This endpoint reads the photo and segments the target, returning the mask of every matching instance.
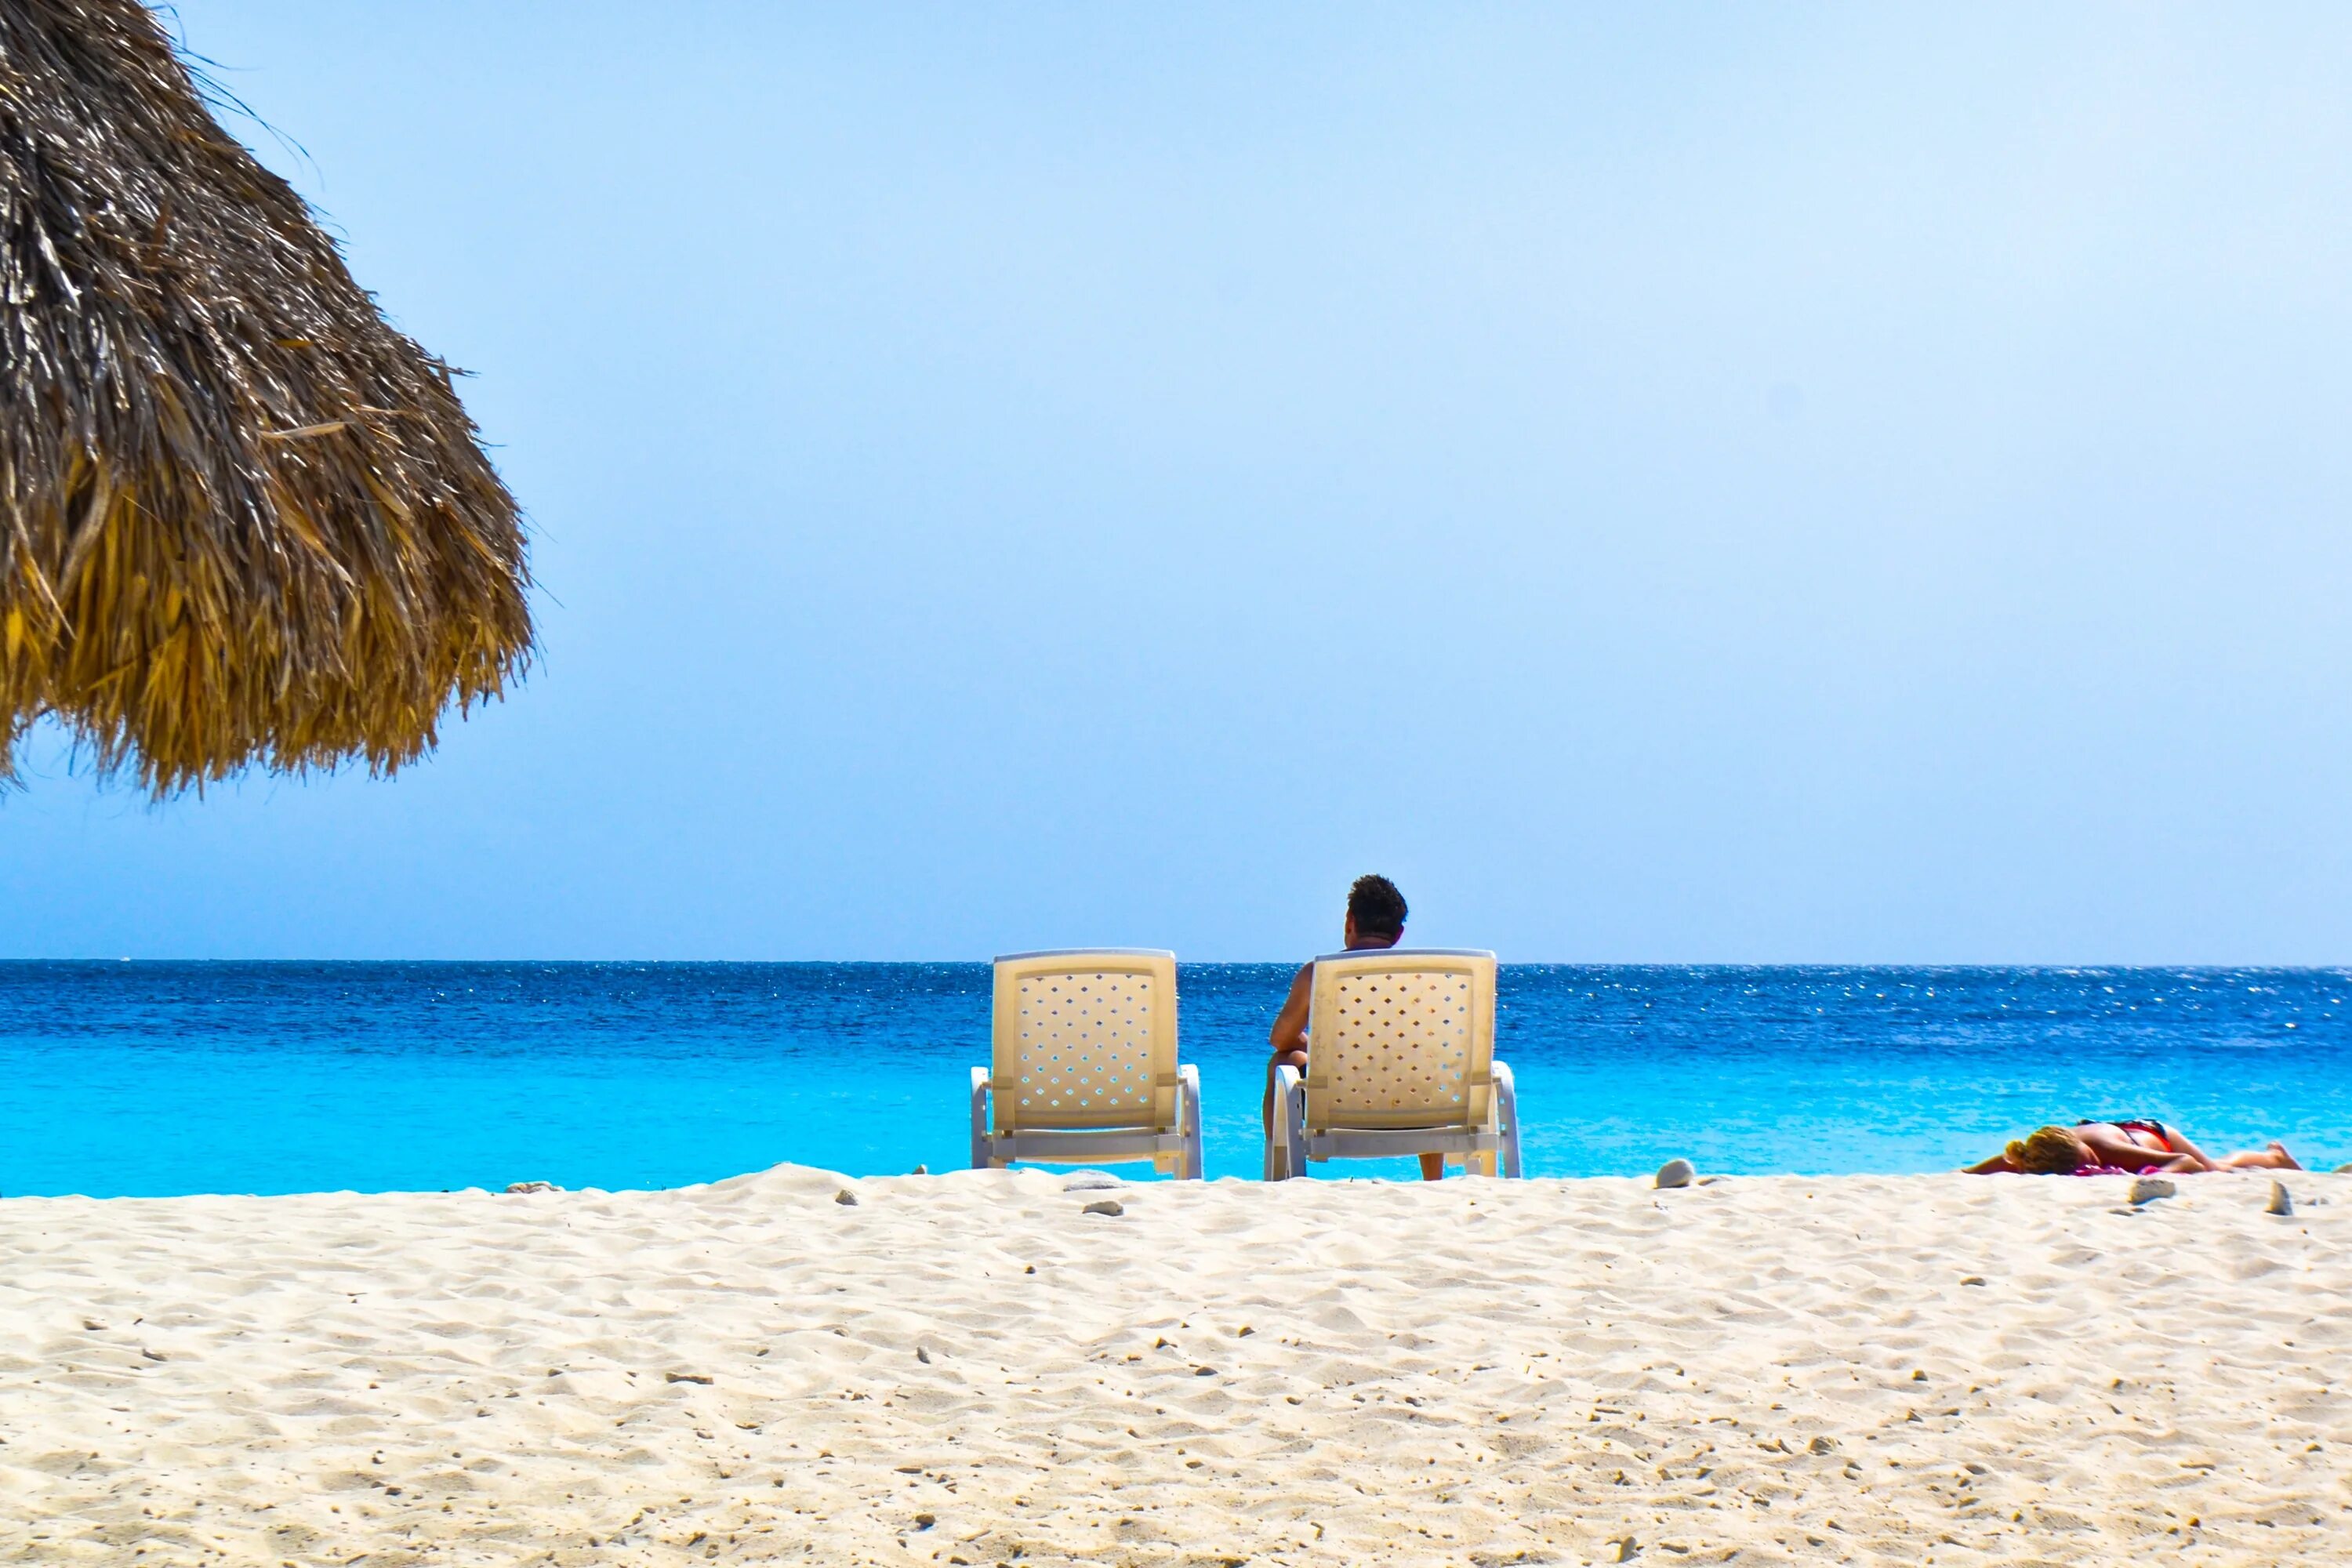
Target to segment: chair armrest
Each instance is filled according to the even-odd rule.
[[[1273,1068],[1270,1078],[1268,1121],[1265,1131],[1265,1142],[1261,1179],[1271,1183],[1295,1173],[1286,1169],[1286,1152],[1288,1146],[1287,1123],[1291,1107],[1290,1086],[1298,1080],[1296,1069],[1286,1067]]]

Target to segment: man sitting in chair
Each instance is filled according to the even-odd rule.
[[[1395,885],[1383,876],[1370,873],[1356,879],[1349,892],[1343,928],[1343,946],[1349,951],[1393,948],[1402,936],[1408,911],[1406,901]],[[1273,1136],[1276,1069],[1287,1065],[1305,1074],[1308,1061],[1307,1030],[1314,965],[1310,963],[1300,967],[1273,1027],[1263,1116],[1269,1139]],[[1444,1163],[1442,1153],[1423,1153],[1419,1157],[1424,1180],[1441,1180]]]

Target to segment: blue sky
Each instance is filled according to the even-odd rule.
[[[177,12],[185,40],[272,127],[232,126],[322,209],[394,321],[474,375],[467,397],[533,523],[544,656],[528,683],[394,783],[254,781],[156,809],[37,745],[27,787],[0,803],[0,951],[23,956],[953,957],[1093,942],[1168,945],[1198,959],[1300,956],[1330,944],[1347,879],[1384,868],[1415,903],[1414,938],[1537,961],[2352,962],[2352,13],[2338,7],[635,6],[191,0]]]

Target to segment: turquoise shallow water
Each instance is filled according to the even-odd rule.
[[[965,1069],[987,1059],[986,964],[0,963],[0,1194],[447,1189],[533,1179],[609,1188],[681,1185],[793,1161],[863,1174],[951,1168],[965,1158]],[[1947,1169],[2042,1121],[2147,1113],[2181,1124],[2210,1149],[2282,1136],[2311,1164],[2352,1161],[2352,981],[2343,971],[1505,967],[1496,1049],[1518,1075],[1530,1174],[1639,1173],[1677,1152],[1727,1173]],[[1202,1071],[1211,1175],[1255,1175],[1265,1039],[1290,965],[1186,965],[1180,979],[1183,1051]],[[1402,1175],[1407,1166],[1360,1163],[1317,1173]]]

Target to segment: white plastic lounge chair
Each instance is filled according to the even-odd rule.
[[[1440,1152],[1483,1174],[1521,1175],[1520,1143],[1514,1080],[1507,1065],[1493,1059],[1497,960],[1489,951],[1386,949],[1353,951],[1316,959],[1311,984],[1307,1074],[1286,1067],[1276,1069],[1276,1125],[1266,1149],[1266,1179],[1303,1174],[1306,1162]]]
[[[1086,1162],[1150,1159],[1160,1171],[1196,1180],[1204,1174],[1198,1070],[1177,1061],[1177,983],[1174,953],[1153,949],[1058,950],[1008,955],[994,960],[992,1069],[971,1069],[971,1164],[977,1170],[1017,1161]]]

